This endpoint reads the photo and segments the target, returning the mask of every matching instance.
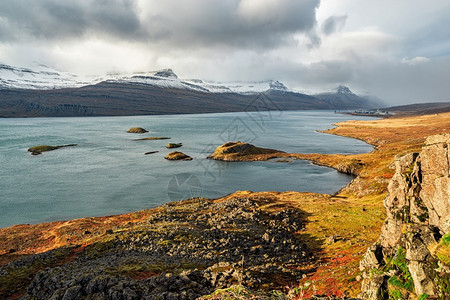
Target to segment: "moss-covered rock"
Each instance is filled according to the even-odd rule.
[[[56,150],[60,148],[68,147],[77,146],[77,144],[70,144],[66,145],[60,145],[56,146],[42,145],[35,146],[28,149],[28,152],[31,152],[32,155],[38,155],[44,152]]]
[[[173,148],[178,148],[182,146],[182,143],[171,143],[167,144],[166,148],[170,149]]]
[[[131,128],[126,132],[131,133],[138,133],[140,134],[149,132],[145,129],[140,127],[133,127]]]
[[[165,159],[170,160],[191,160],[193,159],[189,156],[183,153],[178,151],[176,151],[169,153],[165,158]]]

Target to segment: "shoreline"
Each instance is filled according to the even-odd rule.
[[[21,188],[18,184],[4,185],[5,191],[9,196],[5,200],[10,203],[1,222],[2,228],[20,224],[38,224],[44,222],[71,220],[86,217],[122,214],[149,208],[168,201],[182,199],[182,197],[167,197],[167,184],[179,170],[179,163],[168,165],[169,169],[161,174],[151,170],[154,166],[158,168],[167,163],[160,159],[166,148],[159,149],[159,142],[140,143],[135,146],[128,143],[128,136],[122,136],[122,131],[135,124],[130,125],[134,118],[122,120],[113,118],[107,118],[107,124],[113,125],[116,132],[110,140],[107,134],[95,131],[94,136],[99,135],[100,139],[84,137],[84,128],[94,128],[97,119],[84,120],[79,118],[81,125],[77,126],[78,122],[67,119],[60,125],[67,133],[57,133],[58,140],[47,139],[43,134],[49,131],[53,132],[53,120],[44,123],[49,125],[34,130],[38,136],[31,142],[27,142],[28,139],[21,139],[21,143],[13,146],[25,150],[30,146],[42,143],[53,145],[60,143],[79,143],[79,148],[46,154],[37,160],[31,161],[20,152],[8,154],[7,150],[10,138],[3,139],[5,144],[4,151],[9,156],[22,165],[27,162],[30,173],[40,174],[38,167],[42,161],[49,161],[42,164],[44,180],[39,180],[40,176],[32,176],[37,178]],[[197,136],[183,137],[176,131],[179,141],[188,142],[187,146],[192,147],[185,153],[199,160],[185,166],[190,169],[182,170],[196,175],[205,187],[211,184],[212,177],[208,174],[204,175],[203,168],[208,167],[214,176],[225,177],[220,181],[228,183],[214,189],[214,193],[205,191],[194,195],[212,198],[223,196],[237,190],[279,191],[288,190],[319,192],[333,194],[353,178],[346,178],[333,172],[329,173],[326,169],[317,169],[322,173],[326,173],[326,178],[336,179],[336,184],[324,188],[318,183],[307,184],[311,181],[307,177],[298,184],[294,181],[287,181],[280,179],[272,183],[270,173],[262,174],[262,179],[270,183],[270,186],[263,185],[262,180],[248,180],[250,184],[246,184],[247,180],[236,183],[232,182],[231,176],[235,177],[241,174],[251,177],[252,169],[244,168],[237,174],[232,173],[217,174],[221,172],[216,167],[216,163],[205,160],[204,157],[213,152],[202,145],[202,138]],[[327,140],[335,140],[339,145],[339,152],[354,151],[366,152],[371,151],[372,147],[355,141],[324,136],[312,131],[318,128],[323,129],[330,128],[332,123],[347,119],[342,116],[334,116],[330,113],[317,112],[300,112],[286,113],[286,116],[299,116],[298,120],[283,119],[273,116],[274,120],[280,120],[282,124],[306,124],[308,128],[299,133],[300,137],[306,134],[318,141],[312,144],[321,147],[317,152],[327,148]],[[302,178],[306,177],[310,170],[317,170],[297,160],[298,167],[292,168],[292,166],[274,167],[261,165],[254,167],[260,170],[273,170],[282,176],[281,169],[285,169],[292,179],[295,174]],[[152,117],[142,117],[142,120],[138,120],[139,126],[151,126],[148,128],[165,134],[164,127],[173,122],[171,118],[163,118],[164,124],[159,117],[154,122]],[[130,158],[133,154],[133,161],[141,161],[144,167],[127,168],[126,173],[119,173],[119,179],[108,179],[110,172],[117,172],[116,165],[125,165],[120,161]],[[27,173],[25,169],[17,167],[5,160],[4,176],[7,182],[20,174]],[[266,144],[273,144],[282,149],[290,146],[291,142],[285,137],[276,138],[276,142],[266,138],[267,134],[260,133],[257,128],[252,130],[257,133]],[[54,167],[57,163],[65,166],[74,172],[86,169],[95,171],[89,172],[83,171],[81,179],[73,180],[65,174],[70,174],[60,168],[54,172],[60,176],[52,175]],[[134,176],[128,169],[156,176],[159,185],[152,188],[153,182],[146,182],[145,176]],[[307,138],[299,138],[293,147],[287,149],[293,152],[301,152],[305,146],[311,150],[309,143],[302,142]],[[14,124],[27,125],[24,130],[30,130],[28,126],[36,123],[39,128],[40,121],[36,120],[31,123],[19,120],[11,122],[11,132],[16,132]],[[207,134],[211,146],[215,142],[221,142],[218,129]],[[97,154],[104,150],[106,155],[112,154],[115,163],[109,165],[107,160],[99,160]],[[102,165],[97,168],[88,166],[84,163],[73,161],[81,158],[88,161],[101,161]],[[38,204],[39,213],[35,212],[22,199],[35,199]],[[233,122],[234,114],[225,114],[222,123],[223,128]],[[159,154],[144,159],[138,156],[150,150],[161,150]],[[39,209],[41,203],[46,206],[56,204],[50,215]],[[124,194],[120,196],[129,199],[130,204],[121,200],[112,193],[123,189]],[[59,178],[64,178],[57,191],[52,191],[50,182],[58,182]],[[326,117],[317,123],[308,125],[310,116],[313,118],[322,116]],[[119,184],[109,192],[101,193],[111,182]],[[133,177],[140,186],[132,187],[125,176]],[[35,182],[43,184],[49,183],[47,189],[41,189]],[[91,192],[92,196],[80,189],[83,184]],[[115,201],[113,205],[102,207],[104,202]],[[180,122],[188,122],[192,117],[186,116]],[[278,123],[274,123],[276,133],[280,130]],[[69,204],[60,203],[63,199],[70,199]],[[80,206],[79,211],[76,204],[78,200],[84,204]],[[62,158],[67,155],[68,163],[63,163]],[[231,169],[238,169],[242,167],[231,165]],[[12,204],[16,198],[19,202],[17,206]],[[200,118],[191,128],[202,122]],[[90,182],[97,182],[97,187],[92,186]],[[85,173],[91,180],[83,179]],[[253,122],[252,118],[248,118],[244,121]],[[117,147],[117,153],[112,151],[113,147]],[[34,196],[33,190],[37,191],[38,195]],[[332,116],[332,122],[326,116]],[[160,123],[156,128],[153,123]],[[353,150],[352,144],[358,147]],[[64,138],[68,133],[71,137]],[[18,131],[17,136],[23,136]],[[91,149],[97,153],[91,154]],[[193,121],[198,118],[192,116]],[[175,120],[180,118],[174,115]],[[147,165],[151,168],[146,171]],[[51,197],[46,201],[47,195]],[[269,122],[264,126],[270,126]],[[328,183],[324,179],[323,184]],[[244,115],[236,114],[240,117]],[[126,140],[126,144],[121,142]],[[98,141],[98,145],[93,143]]]
[[[351,171],[358,176],[334,195],[293,192],[251,192],[239,191],[224,197],[208,201],[225,202],[235,198],[247,198],[270,207],[283,207],[287,205],[305,212],[305,227],[294,234],[298,239],[302,240],[311,253],[312,260],[308,260],[300,267],[306,276],[298,282],[298,287],[304,287],[305,296],[313,293],[339,296],[345,293],[356,296],[360,288],[360,283],[355,279],[358,274],[358,265],[363,253],[378,237],[385,214],[382,202],[386,194],[388,180],[392,177],[393,171],[389,166],[396,155],[400,155],[419,150],[428,135],[450,131],[450,113],[439,115],[392,118],[367,121],[347,121],[339,123],[337,127],[326,130],[326,133],[360,139],[375,146],[373,152],[347,155],[339,154],[297,154],[303,158],[330,167]],[[25,255],[40,253],[53,249],[72,247],[80,249],[94,245],[104,238],[108,238],[120,233],[126,234],[146,229],[147,220],[153,216],[163,213],[167,204],[156,208],[120,215],[85,218],[32,225],[18,225],[0,229],[0,267]],[[181,201],[167,205],[183,205]],[[76,257],[80,250],[73,250]]]
[[[357,176],[356,173],[347,172],[338,166],[335,166],[323,163],[314,158],[308,157],[311,155],[322,155],[323,154],[318,154],[289,153],[281,151],[276,152],[271,154],[265,154],[254,156],[250,155],[231,160],[225,160],[217,159],[217,160],[229,162],[242,162],[263,161],[267,161],[277,159],[290,158],[298,160],[306,160],[314,165],[331,168],[341,173],[353,176]],[[99,218],[121,216],[136,213],[150,209],[154,209],[165,204],[165,203],[154,206],[156,207],[145,208],[135,211],[113,214],[109,214],[105,215],[101,214],[75,218],[31,223],[19,223],[4,227],[0,227],[0,230],[18,226],[33,226],[43,224],[48,224],[74,221],[92,218]],[[334,195],[351,183],[352,178],[346,185],[328,195]],[[372,151],[357,154],[372,153],[374,149],[374,145],[367,143],[365,140],[351,137],[351,138],[360,140],[372,146]],[[211,198],[212,200],[226,197],[241,190],[237,190],[235,191],[217,198]],[[316,130],[316,132],[337,135],[327,132],[333,128],[325,130]],[[310,191],[297,191],[300,193],[310,193]],[[284,192],[282,191],[264,191],[267,192]],[[53,118],[68,118],[66,117],[50,117]],[[333,126],[339,126],[335,124],[329,124]],[[97,116],[100,117],[110,117],[108,116]],[[146,117],[148,115],[142,115],[142,117]],[[171,204],[172,201],[166,202]],[[68,117],[72,119],[76,117]],[[341,154],[345,156],[349,154]],[[209,159],[211,158],[207,157],[205,158]],[[316,191],[311,193],[317,193]],[[182,199],[181,201],[187,199]]]

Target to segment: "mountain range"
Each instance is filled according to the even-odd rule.
[[[332,92],[310,95],[290,90],[282,83],[276,80],[253,82],[228,82],[224,83],[194,79],[181,79],[170,69],[127,75],[115,74],[99,77],[82,77],[65,72],[60,72],[43,65],[36,64],[33,68],[18,68],[0,63],[0,117],[46,117],[91,116],[147,115],[162,114],[205,113],[267,110],[309,110],[314,109],[337,110],[368,109],[382,106],[380,101],[354,94],[348,87],[341,86]]]

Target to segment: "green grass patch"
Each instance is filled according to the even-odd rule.
[[[450,246],[450,234],[446,234],[442,237],[441,241],[442,245],[446,246]]]

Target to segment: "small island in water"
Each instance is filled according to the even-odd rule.
[[[365,121],[346,121],[325,132],[364,140],[374,146],[372,153],[354,154],[297,154],[262,148],[243,142],[228,142],[217,148],[209,158],[233,162],[266,160],[274,158],[307,159],[317,164],[333,167],[342,172],[354,174],[355,179],[334,195],[302,192],[261,192],[239,191],[217,199],[193,198],[165,204],[159,207],[122,215],[89,218],[32,225],[19,225],[0,229],[0,297],[19,295],[30,298],[81,297],[116,295],[120,297],[176,297],[182,299],[229,297],[240,293],[249,298],[277,295],[311,297],[315,295],[359,296],[365,299],[376,299],[377,295],[397,293],[405,299],[411,295],[446,295],[449,278],[450,237],[449,233],[450,207],[448,189],[440,188],[449,184],[448,155],[450,135],[441,132],[450,130],[450,113]],[[186,159],[186,155],[180,152],[172,152],[167,156]],[[394,280],[402,283],[402,287],[392,284]]]

